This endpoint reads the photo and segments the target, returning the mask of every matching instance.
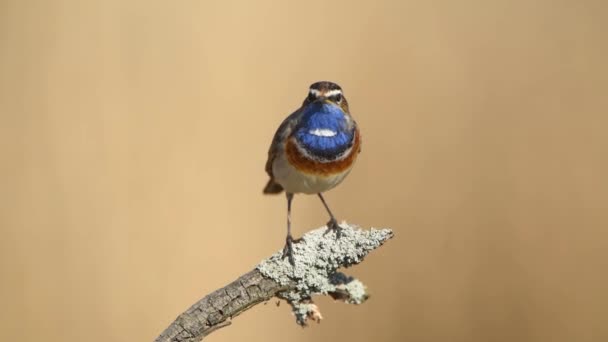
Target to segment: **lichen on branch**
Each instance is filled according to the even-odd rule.
[[[320,228],[307,233],[294,245],[294,255],[295,265],[291,265],[287,259],[279,252],[259,264],[257,268],[263,275],[283,285],[292,285],[289,290],[278,293],[278,297],[285,299],[292,307],[298,324],[305,326],[309,317],[319,322],[321,316],[318,307],[312,303],[312,295],[330,295],[334,298],[353,304],[359,304],[365,301],[368,297],[365,286],[358,280],[338,272],[338,268],[351,266],[360,263],[369,252],[377,248],[394,235],[390,229],[376,229],[364,230],[342,223],[338,238],[337,231]]]

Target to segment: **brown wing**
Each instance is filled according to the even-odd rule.
[[[271,144],[268,153],[268,157],[265,169],[268,175],[273,179],[272,169],[272,165],[275,159],[278,154],[284,147],[285,142],[290,135],[293,129],[298,123],[300,119],[302,113],[300,108],[293,113],[288,116],[281,124],[275,133]]]
[[[359,144],[357,153],[360,153],[362,149],[361,150],[362,142],[362,136],[358,126],[356,122],[353,120],[355,127],[356,132],[358,136]]]
[[[294,127],[296,126],[300,119],[301,109],[298,109],[283,121],[275,133],[268,152],[268,158],[266,164],[265,169],[270,178],[263,191],[266,194],[277,194],[283,191],[282,186],[274,181],[274,178],[272,170],[272,166],[276,157],[284,147],[285,142],[290,135]]]

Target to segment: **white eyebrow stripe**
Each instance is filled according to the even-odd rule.
[[[318,96],[322,95],[325,97],[330,97],[335,95],[342,94],[342,91],[339,89],[330,90],[323,93],[317,89],[309,89],[310,94],[314,95],[316,97],[320,97]]]
[[[315,89],[310,89],[310,93],[317,97],[322,93],[319,90]]]
[[[339,89],[336,89],[328,91],[324,94],[325,96],[326,97],[330,97],[335,95],[342,94],[342,91]]]
[[[322,129],[316,128],[318,129],[310,130],[309,129],[309,134],[322,137],[332,137],[337,135],[337,132],[333,130],[329,129]]]

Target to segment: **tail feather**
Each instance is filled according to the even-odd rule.
[[[270,179],[263,190],[263,193],[266,194],[278,194],[282,192],[283,191],[283,187],[279,184]]]

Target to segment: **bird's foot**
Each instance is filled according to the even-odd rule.
[[[336,235],[336,238],[340,239],[342,232],[342,228],[338,225],[337,221],[333,218],[325,225],[327,226],[327,230],[325,231],[324,235],[331,231],[334,231]]]
[[[301,240],[299,239],[294,240],[292,236],[288,235],[286,239],[286,243],[283,249],[282,256],[283,259],[287,257],[289,261],[292,266],[295,266],[295,261],[293,253],[293,243],[297,243]]]

